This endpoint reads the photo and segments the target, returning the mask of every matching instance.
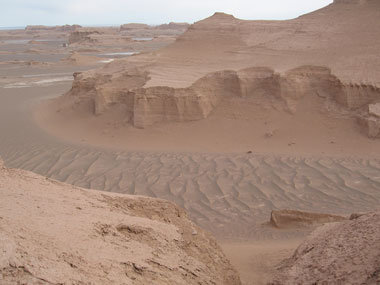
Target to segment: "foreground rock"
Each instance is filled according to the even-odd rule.
[[[335,224],[326,225],[318,229],[303,243],[299,247],[291,258],[283,262],[279,269],[279,273],[272,284],[364,284],[379,284],[380,280],[380,272],[379,268],[380,260],[380,210],[372,213],[363,215],[358,215],[357,219]]]
[[[0,284],[7,284],[231,284],[240,284],[239,277],[214,240],[187,219],[184,212],[171,203],[162,200],[89,191],[60,183],[25,171],[8,169],[0,166]]]
[[[280,210],[278,211],[272,211],[270,220],[269,224],[274,227],[279,228],[298,228],[314,226],[327,223],[339,222],[343,221],[348,219],[341,216],[319,213],[312,213],[293,210]]]

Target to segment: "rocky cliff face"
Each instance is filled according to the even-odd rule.
[[[326,225],[318,229],[304,242],[299,247],[291,258],[283,262],[279,268],[279,273],[272,284],[378,284],[380,280],[379,261],[380,263],[380,212],[378,211],[370,214],[353,216],[355,219],[340,223]]]
[[[186,214],[172,203],[162,200],[134,196],[120,195],[84,190],[42,177],[26,171],[5,168],[0,163],[0,284],[7,284],[229,284],[240,284],[239,277],[222,252],[215,240],[187,219]]]
[[[277,73],[271,68],[254,67],[236,71],[230,70],[210,73],[195,82],[188,88],[156,87],[143,88],[144,84],[149,80],[149,74],[138,69],[132,69],[121,74],[111,76],[99,74],[95,76],[87,76],[83,74],[76,74],[72,90],[66,95],[83,97],[93,102],[95,115],[99,115],[110,111],[115,106],[124,106],[126,118],[136,127],[143,128],[161,122],[183,122],[207,118],[218,105],[221,100],[228,100],[228,98],[239,97],[254,100],[260,98],[264,100],[276,100],[286,110],[290,112],[296,112],[298,104],[302,98],[316,96],[324,98],[335,103],[355,115],[358,110],[368,109],[369,104],[380,102],[380,89],[370,85],[346,84],[340,81],[327,67],[311,66],[303,66],[281,74]],[[367,117],[368,112],[362,112],[360,117]]]

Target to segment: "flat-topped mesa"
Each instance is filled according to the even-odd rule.
[[[194,23],[194,24],[190,26],[190,29],[199,29],[197,30],[204,29],[219,29],[224,30],[225,28],[235,24],[241,20],[239,20],[232,15],[218,12],[213,15],[212,16],[200,21]]]
[[[74,24],[74,25],[53,26],[35,25],[30,25],[26,26],[25,30],[28,31],[50,31],[67,32],[71,32],[76,30],[82,28],[82,26]]]
[[[232,14],[228,14],[223,12],[215,12],[212,16],[206,19],[205,21],[213,19],[211,20],[236,20],[236,19]]]
[[[129,24],[124,24],[120,26],[120,31],[124,31],[139,30],[144,30],[149,29],[152,27],[146,24],[140,23],[127,23]]]
[[[186,30],[190,25],[190,24],[183,22],[171,22],[167,24],[163,24],[153,27],[156,29],[161,29],[159,30],[168,29],[173,29]]]
[[[186,48],[190,44],[192,47],[194,52],[199,55],[199,49],[203,51],[200,53],[209,52],[213,54],[226,50],[231,50],[231,47],[235,47],[242,44],[242,33],[241,26],[237,24],[242,20],[237,19],[232,15],[221,13],[215,13],[213,16],[197,22],[191,25],[184,34],[177,38],[176,44],[181,43],[186,44]]]

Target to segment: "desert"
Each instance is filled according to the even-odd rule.
[[[0,170],[0,284],[315,284],[377,284],[380,279],[378,267],[380,260],[378,221],[380,198],[380,37],[380,3],[375,0],[336,0],[315,11],[287,20],[242,20],[230,14],[219,12],[192,24],[182,21],[153,25],[135,22],[124,22],[117,26],[55,25],[29,25],[21,29],[0,30],[0,156],[3,161]]]

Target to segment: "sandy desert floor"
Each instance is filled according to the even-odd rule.
[[[42,100],[60,96],[71,88],[73,72],[100,66],[105,62],[87,62],[83,64],[60,64],[60,60],[68,56],[64,51],[47,53],[40,52],[30,53],[28,40],[19,36],[16,41],[2,40],[0,47],[0,155],[8,167],[19,168],[32,171],[41,175],[81,187],[120,193],[136,194],[162,198],[172,201],[186,210],[192,220],[218,238],[227,255],[240,273],[244,284],[265,284],[273,274],[275,264],[292,253],[310,230],[276,230],[262,224],[268,221],[272,210],[287,208],[308,211],[348,215],[354,212],[367,212],[377,208],[380,202],[380,158],[378,152],[380,142],[357,135],[355,127],[351,121],[340,120],[333,123],[324,117],[333,134],[328,134],[324,137],[296,135],[302,133],[304,125],[292,125],[294,130],[276,131],[289,123],[280,118],[270,118],[270,127],[261,127],[254,137],[244,136],[255,124],[242,105],[239,114],[248,118],[238,118],[240,122],[246,122],[239,131],[227,122],[237,119],[233,112],[220,123],[218,113],[205,121],[184,124],[164,124],[157,128],[142,131],[131,127],[127,137],[121,140],[117,133],[126,129],[107,125],[101,126],[94,125],[95,132],[83,134],[83,125],[71,130],[65,139],[58,135],[63,128],[54,129],[53,124],[61,125],[59,121],[53,122],[44,129],[37,125],[33,111]],[[54,39],[49,42],[49,51],[59,50],[64,40]],[[301,112],[296,118],[290,116],[288,120],[303,120]],[[50,64],[26,64],[31,61]],[[44,114],[36,114],[40,121]],[[315,120],[323,120],[316,115]],[[246,138],[240,141],[236,137]],[[260,114],[265,117],[265,110]]]

